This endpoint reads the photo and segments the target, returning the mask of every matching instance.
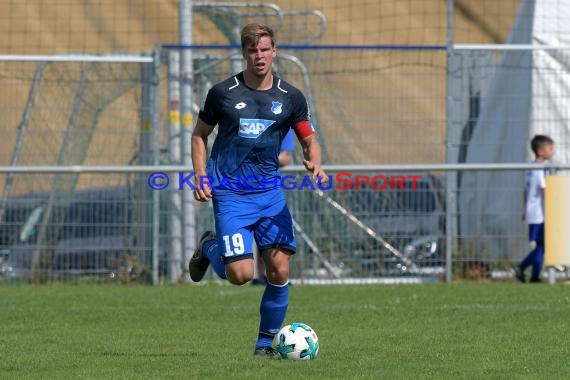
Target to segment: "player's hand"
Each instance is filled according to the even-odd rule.
[[[322,168],[320,164],[317,164],[307,160],[303,160],[303,163],[305,167],[308,171],[312,173],[311,177],[314,181],[318,181],[322,184],[324,184],[328,183],[329,178],[328,177]]]
[[[196,190],[193,191],[193,193],[195,200],[202,202],[206,202],[211,200],[212,198],[212,190],[207,181],[201,181],[199,178],[203,176],[197,176]]]

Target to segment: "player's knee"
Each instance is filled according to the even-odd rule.
[[[232,284],[237,285],[242,285],[252,280],[253,278],[253,271],[245,270],[226,270],[227,274],[228,281]]]
[[[247,283],[253,279],[253,275],[241,274],[237,274],[229,275],[228,273],[228,279],[231,284],[238,285],[243,285]]]
[[[285,265],[280,265],[282,266],[273,267],[269,270],[267,270],[267,275],[268,281],[272,283],[273,284],[280,285],[285,284],[288,280],[289,272],[289,268]]]
[[[229,263],[225,266],[228,281],[232,284],[238,285],[242,285],[252,280],[254,275],[253,260],[251,259],[243,259],[245,260],[240,260]]]

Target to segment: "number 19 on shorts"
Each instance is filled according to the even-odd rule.
[[[243,254],[245,253],[245,248],[244,241],[243,237],[241,233],[236,233],[232,235],[223,235],[223,239],[225,247],[225,251],[224,256],[226,257]]]

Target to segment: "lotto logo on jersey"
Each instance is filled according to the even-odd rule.
[[[240,122],[238,136],[246,138],[256,138],[260,135],[276,121],[271,120],[259,119],[248,119],[240,118]]]

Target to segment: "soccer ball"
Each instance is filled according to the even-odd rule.
[[[306,324],[296,322],[282,327],[279,332],[275,335],[273,342],[274,347],[282,359],[299,360],[309,360],[316,359],[319,349],[318,337],[314,330]]]

